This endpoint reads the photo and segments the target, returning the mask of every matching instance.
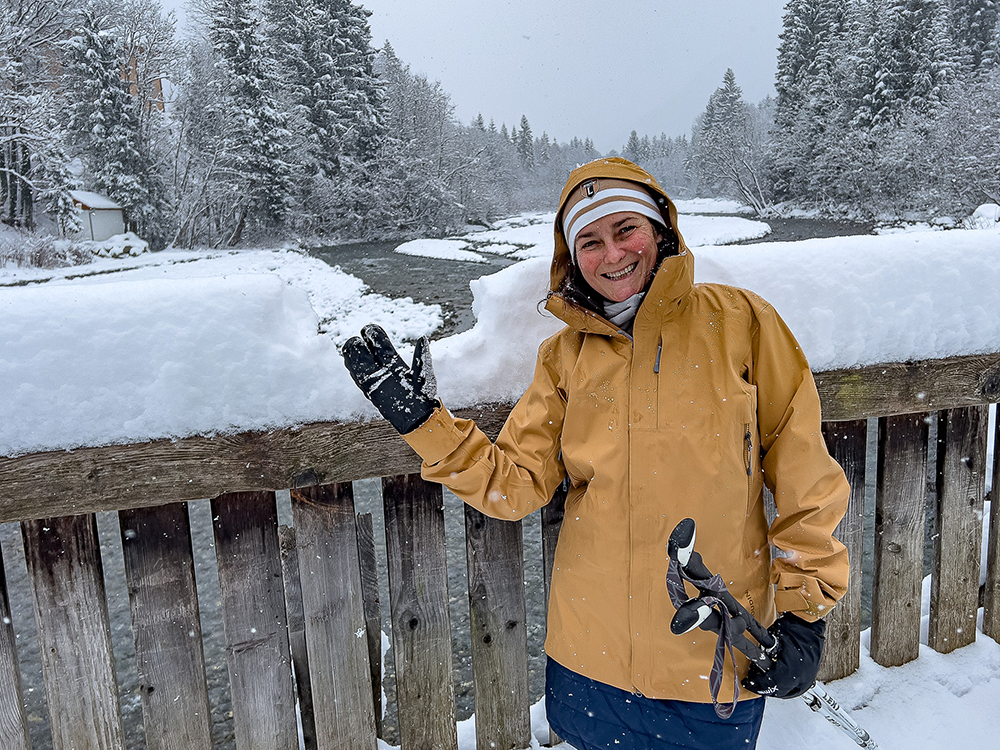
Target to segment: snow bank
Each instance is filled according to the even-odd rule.
[[[702,214],[706,215],[729,214],[749,214],[754,212],[752,208],[733,200],[706,198],[698,198],[685,200],[673,200],[679,213],[686,214]]]
[[[696,252],[696,282],[716,281],[750,289],[767,299],[784,318],[804,349],[813,369],[821,370],[855,365],[1000,351],[1000,230],[915,232],[901,235],[841,237],[734,247],[702,248]]]
[[[986,229],[996,227],[1000,220],[1000,205],[993,203],[987,203],[979,206],[974,212],[970,219],[970,228],[979,229]]]
[[[548,289],[549,260],[537,258],[510,266],[492,275],[471,282],[474,299],[473,306],[476,322],[472,329],[434,343],[432,349],[440,396],[447,405],[461,406],[490,402],[516,400],[523,393],[533,374],[538,344],[563,327],[562,322],[540,308]]]
[[[470,262],[485,263],[489,261],[480,254],[464,249],[468,243],[460,240],[446,239],[419,239],[404,243],[396,248],[395,252],[407,255]]]
[[[771,232],[771,228],[767,223],[735,217],[682,215],[678,219],[679,228],[687,246],[693,248],[711,245],[718,245],[762,238]]]
[[[261,429],[337,413],[344,395],[326,387],[321,373],[347,375],[332,341],[317,334],[318,320],[305,294],[271,275],[204,279],[123,281],[111,284],[78,285],[72,288],[49,286],[0,291],[0,393],[0,452],[7,455],[49,448],[105,444],[231,430]]]

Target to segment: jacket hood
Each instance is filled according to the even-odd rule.
[[[677,227],[677,211],[675,205],[664,190],[650,174],[632,162],[620,157],[608,157],[594,160],[572,171],[561,194],[554,224],[554,253],[550,271],[550,296],[545,308],[574,328],[604,332],[617,329],[601,317],[568,300],[558,292],[572,268],[571,254],[562,230],[563,212],[574,190],[583,183],[593,179],[610,178],[631,181],[646,189],[655,198],[668,230],[676,234],[679,254],[663,260],[646,295],[654,292],[661,301],[679,301],[693,286],[693,258]]]

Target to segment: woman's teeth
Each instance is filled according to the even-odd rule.
[[[634,271],[637,265],[637,261],[636,263],[631,264],[625,268],[617,272],[605,274],[603,275],[610,280],[617,280],[624,277],[628,275],[633,271]]]

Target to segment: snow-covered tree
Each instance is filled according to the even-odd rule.
[[[52,63],[58,55],[55,45],[64,37],[70,25],[74,3],[70,0],[0,0],[0,220],[11,225],[31,229],[36,225],[36,208],[51,209],[64,228],[76,222],[67,190],[73,185],[62,144],[63,137],[57,117],[62,107],[57,95],[58,73]]]
[[[525,169],[530,170],[534,168],[535,162],[534,141],[531,128],[526,115],[522,115],[520,122],[520,129],[517,133],[516,138],[516,144],[517,152]]]
[[[65,43],[65,79],[67,83],[67,131],[71,147],[85,165],[84,184],[107,195],[123,207],[127,226],[144,235],[156,232],[163,213],[163,199],[155,169],[141,145],[140,128],[141,100],[131,92],[124,73],[127,62],[122,42],[113,29],[101,28],[104,21],[88,10],[82,13],[80,24]]]
[[[773,120],[773,101],[767,100],[760,108],[746,105],[732,69],[727,69],[722,84],[710,97],[705,110],[696,126],[696,139],[693,143],[693,158],[704,184],[712,194],[738,198],[759,212],[765,210],[771,203],[769,176],[770,143],[769,134]]]
[[[995,0],[951,0],[951,26],[956,49],[956,59],[965,73],[975,75],[983,71],[987,73],[1000,62],[1000,4]]]
[[[218,75],[212,83],[222,140],[221,157],[230,182],[230,205],[234,219],[227,243],[231,245],[238,243],[249,221],[267,227],[277,227],[285,217],[293,192],[289,151],[288,119],[279,96],[280,83],[276,76],[276,63],[262,33],[261,20],[251,0],[214,0],[211,6],[211,23],[209,37],[216,59]]]

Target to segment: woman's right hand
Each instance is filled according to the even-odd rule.
[[[372,323],[362,328],[361,337],[353,337],[346,342],[342,351],[345,364],[356,384],[382,415],[401,434],[407,434],[426,422],[438,405],[435,380],[430,355],[429,340],[424,336],[416,345],[412,366],[407,366],[393,346],[384,329]]]

